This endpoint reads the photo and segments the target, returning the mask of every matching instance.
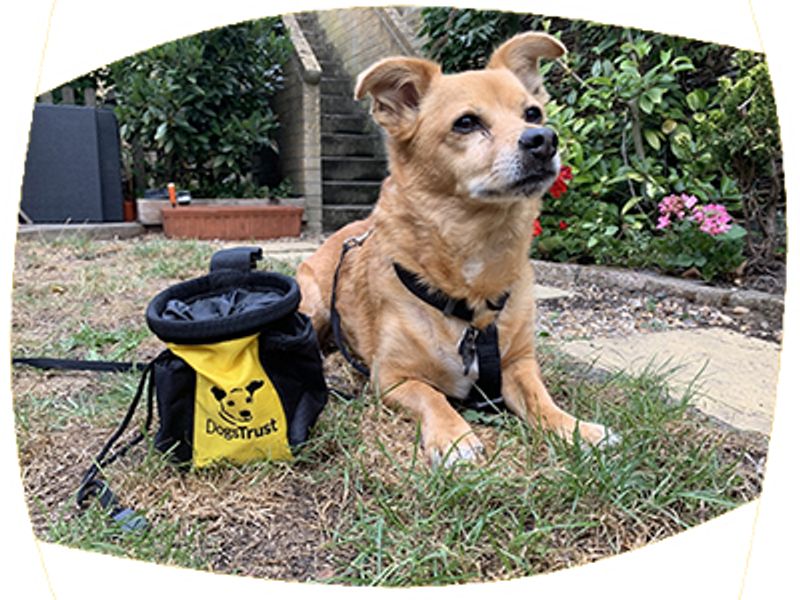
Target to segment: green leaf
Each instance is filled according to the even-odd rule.
[[[709,95],[707,91],[701,88],[699,88],[689,93],[686,97],[686,101],[690,109],[696,112],[705,107],[709,99]]]
[[[661,147],[661,141],[658,133],[654,130],[644,130],[644,136],[647,142],[654,150],[658,151]]]
[[[746,229],[735,223],[727,232],[717,237],[721,239],[728,241],[735,241],[744,238],[747,234]]]
[[[639,204],[639,202],[643,199],[642,196],[632,196],[623,206],[621,210],[621,214],[624,215]]]
[[[158,127],[155,134],[154,139],[156,141],[160,141],[166,135],[168,126],[167,122],[162,122]]]
[[[662,134],[668,135],[674,131],[678,124],[675,120],[671,119],[666,119],[662,124],[661,128]]]
[[[630,171],[626,173],[626,178],[637,182],[643,182],[645,181],[645,177],[640,173],[636,171]]]
[[[651,114],[653,110],[654,106],[653,101],[645,95],[640,96],[638,104],[642,111],[643,111],[647,114]]]
[[[662,102],[663,96],[666,90],[662,88],[651,88],[646,94],[654,104],[659,104]]]

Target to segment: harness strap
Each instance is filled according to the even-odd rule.
[[[455,299],[439,290],[428,288],[418,276],[395,262],[394,268],[400,280],[411,293],[424,302],[440,311],[447,316],[453,316],[469,324],[458,346],[458,351],[464,364],[464,374],[467,375],[476,360],[478,368],[478,379],[473,386],[466,401],[455,399],[450,399],[454,404],[478,410],[497,412],[504,404],[502,397],[502,373],[497,326],[493,322],[481,331],[471,324],[474,319],[474,310],[469,307],[465,299]],[[489,310],[499,312],[504,308],[510,296],[507,291],[495,301],[487,300],[486,305]]]
[[[442,312],[447,316],[453,316],[469,323],[475,319],[474,310],[470,308],[465,299],[455,299],[439,290],[432,289],[421,281],[419,276],[407,270],[398,263],[394,263],[393,266],[398,277],[407,289],[421,300]],[[486,305],[490,310],[498,312],[503,309],[509,297],[509,293],[505,292],[496,302],[487,299]]]
[[[342,267],[346,256],[349,251],[356,247],[360,247],[372,233],[372,228],[360,236],[348,238],[343,244],[341,254],[333,276],[330,306],[330,320],[334,341],[337,347],[343,356],[352,367],[361,374],[369,379],[370,371],[368,366],[353,356],[344,338],[341,326],[341,318],[336,306],[337,290],[340,273]]]

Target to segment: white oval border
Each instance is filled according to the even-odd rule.
[[[793,311],[797,292],[796,209],[787,212],[790,236],[784,338],[775,419],[762,498],[701,526],[639,550],[574,569],[508,582],[410,590],[380,590],[379,595],[399,594],[475,596],[502,591],[572,598],[580,593],[617,598],[778,598],[791,596],[798,590],[792,582],[799,528],[795,512],[800,444],[792,426],[798,419],[798,369],[785,367],[797,364],[798,326]],[[248,0],[184,2],[179,0],[129,0],[120,4],[95,0],[29,0],[0,7],[0,39],[6,83],[2,96],[0,148],[3,224],[9,230],[1,237],[3,317],[0,321],[0,338],[10,340],[10,303],[16,221],[33,96],[92,68],[156,44],[219,25],[282,12],[276,3]],[[2,544],[5,590],[24,590],[24,597],[87,598],[102,590],[114,598],[166,597],[172,594],[197,598],[312,591],[336,597],[346,594],[375,594],[377,590],[276,582],[198,572],[82,552],[36,541],[32,535],[22,492],[11,407],[9,342],[2,346],[0,381],[7,403],[0,415],[0,479],[3,483]],[[541,0],[516,3],[508,0],[498,3],[453,3],[462,7],[505,9],[591,19],[766,51],[781,123],[787,194],[797,190],[797,118],[794,111],[796,34],[791,4],[770,0],[676,0],[663,4],[610,0]],[[394,5],[390,2],[324,2],[320,0],[292,5],[293,11],[360,6]]]

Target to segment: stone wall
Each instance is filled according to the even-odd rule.
[[[305,212],[303,219],[308,233],[319,233],[322,228],[322,182],[321,165],[319,67],[304,40],[296,23],[290,15],[283,18],[292,37],[294,52],[285,69],[285,86],[275,97],[274,108],[278,115],[280,126],[277,136],[282,175],[291,180],[295,192],[303,195]]]
[[[328,40],[332,43],[344,64],[344,68],[353,79],[362,71],[381,58],[398,55],[414,55],[419,53],[419,42],[413,37],[417,26],[419,9],[411,8],[354,8],[324,11],[318,12],[318,19],[326,34]]]

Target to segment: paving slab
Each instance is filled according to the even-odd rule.
[[[553,286],[542,285],[538,283],[534,285],[534,296],[538,302],[539,301],[561,298],[573,297],[574,292]]]
[[[693,380],[697,379],[693,388],[697,391],[695,404],[698,409],[738,429],[754,430],[769,436],[773,416],[780,355],[780,347],[776,344],[749,337],[721,328],[679,330],[639,334],[624,337],[569,341],[560,345],[566,353],[579,360],[590,362],[601,368],[637,373],[649,367],[680,368],[668,379],[672,396],[680,397]]]
[[[70,224],[19,224],[17,234],[19,239],[32,239],[53,240],[72,235],[85,237],[98,240],[121,239],[128,239],[145,234],[145,227],[138,223],[132,222],[121,222],[119,223],[92,223]]]

